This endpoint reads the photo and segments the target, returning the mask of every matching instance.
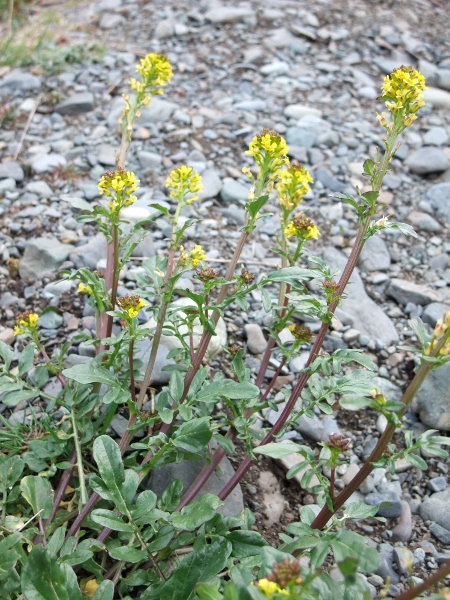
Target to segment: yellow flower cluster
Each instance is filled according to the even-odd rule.
[[[194,194],[186,199],[186,204],[191,204],[197,200],[198,200],[198,193],[203,190],[202,177],[191,167],[184,165],[172,171],[166,181],[166,187],[171,190],[170,193],[170,197],[177,198],[180,202],[183,201],[188,194]]]
[[[91,286],[90,285],[86,285],[83,283],[79,283],[77,290],[78,293],[80,294],[84,294],[93,295],[93,291]]]
[[[16,325],[14,328],[14,334],[15,336],[23,334],[29,332],[36,329],[39,315],[30,311],[26,311],[18,316],[16,320]]]
[[[139,295],[126,295],[118,300],[118,304],[121,309],[126,313],[129,318],[137,317],[141,309],[146,306],[145,300],[141,299]]]
[[[401,113],[403,125],[406,127],[410,126],[417,117],[416,113],[425,103],[422,96],[422,92],[427,88],[425,84],[425,78],[420,72],[409,66],[402,66],[385,77],[382,88],[382,97],[388,110],[395,115]],[[380,115],[377,115],[377,119],[382,126],[387,126],[387,122],[385,112]]]
[[[188,253],[184,251],[184,247],[180,245],[180,256],[177,262],[182,266],[190,265],[194,267],[197,267],[201,261],[206,260],[207,256],[203,249],[201,245],[195,245],[188,255]]]
[[[246,153],[254,158],[255,161],[260,168],[269,183],[273,182],[278,178],[280,169],[285,165],[289,165],[289,161],[287,154],[289,149],[283,137],[273,130],[264,129],[256,136],[252,140],[249,145],[249,149]],[[243,173],[252,178],[250,170],[244,166]]]
[[[276,583],[266,578],[261,578],[257,583],[257,589],[262,592],[263,592],[266,597],[270,600],[272,599],[275,593],[289,596],[289,592],[281,587]]]
[[[99,182],[98,187],[100,194],[112,199],[108,201],[108,206],[112,212],[119,210],[123,207],[131,205],[138,199],[134,194],[138,186],[139,181],[133,172],[118,168],[114,171],[109,171],[104,174]]]
[[[438,343],[438,339],[443,335],[447,335],[446,341],[441,348],[439,352],[440,356],[446,356],[450,355],[450,337],[449,333],[450,323],[450,312],[443,316],[443,318],[438,320],[435,326],[433,333],[433,339],[427,346],[425,350],[425,355],[430,355],[436,347]]]
[[[278,176],[279,181],[276,185],[280,205],[286,210],[291,211],[299,205],[304,195],[310,191],[309,183],[313,183],[313,179],[311,175],[303,165],[294,163],[288,169],[280,171]]]
[[[172,67],[168,59],[163,55],[156,53],[151,53],[141,60],[139,65],[137,65],[136,70],[142,77],[142,82],[132,78],[130,81],[131,88],[138,93],[142,94],[149,88],[157,88],[149,90],[151,94],[162,94],[164,91],[156,86],[163,87],[169,83],[173,75]]]
[[[296,216],[293,220],[289,222],[287,228],[283,229],[285,234],[288,238],[294,236],[301,236],[304,240],[315,239],[321,234],[317,226],[308,218],[300,214],[301,215]]]

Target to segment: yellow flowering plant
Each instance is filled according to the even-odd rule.
[[[0,340],[0,390],[6,411],[25,401],[42,416],[42,437],[29,430],[0,467],[0,556],[8,556],[0,582],[0,597],[15,600],[52,589],[81,600],[82,595],[98,600],[132,597],[216,600],[245,597],[254,600],[364,598],[367,591],[358,573],[374,573],[380,565],[378,554],[359,534],[344,526],[349,519],[375,518],[378,508],[347,500],[377,465],[395,472],[395,459],[402,458],[418,469],[427,464],[416,451],[424,447],[431,456],[446,458],[447,439],[428,431],[416,440],[406,431],[404,450],[390,443],[418,388],[432,370],[450,361],[450,316],[442,315],[432,332],[417,320],[410,323],[421,346],[417,370],[400,401],[392,401],[372,386],[373,362],[358,349],[341,348],[331,354],[322,350],[326,334],[367,238],[393,226],[408,234],[411,230],[380,215],[379,193],[402,130],[412,124],[423,102],[424,78],[409,66],[395,70],[385,81],[381,93],[390,117],[378,118],[386,131],[384,156],[363,165],[371,187],[356,197],[337,195],[357,211],[358,233],[340,278],[312,250],[323,232],[300,206],[314,179],[303,165],[289,163],[287,143],[279,133],[265,129],[253,137],[246,154],[251,159],[242,171],[252,180],[241,233],[228,240],[234,251],[223,272],[220,258],[185,233],[196,221],[182,218],[182,210],[200,200],[203,180],[191,165],[182,165],[168,172],[166,183],[168,205],[152,205],[169,223],[168,253],[137,261],[132,255],[143,234],[143,222],[129,228],[123,216],[139,195],[137,175],[125,167],[135,121],[154,95],[162,92],[172,77],[172,67],[164,56],[152,53],[141,60],[130,83],[133,94],[126,96],[117,165],[99,179],[100,204],[90,204],[76,197],[72,203],[83,212],[80,222],[95,222],[107,240],[106,268],[100,273],[83,268],[66,274],[78,293],[74,302],[83,326],[59,349],[56,338],[45,340],[39,330],[38,313],[30,310],[18,316],[15,328],[17,354]],[[301,505],[299,521],[287,525],[278,548],[272,548],[254,527],[251,513],[224,518],[218,510],[260,454],[273,457],[297,455],[286,477],[299,476],[303,488],[317,497],[320,513]],[[332,433],[318,454],[310,445],[280,440],[289,426],[316,413],[368,407],[387,418],[386,430],[356,477],[341,491],[335,485],[335,467],[345,463],[349,439]],[[230,323],[237,305],[244,321],[249,314],[248,294],[260,301],[265,342],[255,377],[250,370],[237,320],[230,325],[235,337],[224,362],[207,363],[223,347],[223,316]],[[275,252],[282,257],[278,266],[256,274],[244,249],[270,196],[281,217]],[[158,498],[143,479],[155,469],[192,459],[205,461],[194,482],[185,489],[173,481]],[[217,495],[205,493],[207,482],[239,439],[244,457]],[[297,379],[280,388],[288,361],[301,353],[308,355]],[[270,427],[261,421],[261,410],[271,408],[277,419]],[[336,562],[342,581],[331,579],[328,565]],[[156,364],[163,364],[160,381],[154,381]],[[92,328],[90,307],[95,309],[96,331]]]

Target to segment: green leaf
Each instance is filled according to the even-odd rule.
[[[224,380],[214,381],[201,390],[201,392],[196,396],[196,400],[206,402],[210,402],[219,397],[222,396],[232,399],[243,400],[249,400],[257,397],[260,391],[258,387],[252,384],[244,382],[245,383],[236,382],[229,379],[222,379]]]
[[[29,372],[33,366],[34,362],[34,356],[35,348],[33,343],[29,343],[24,349],[20,355],[18,365],[18,371],[20,377]]]
[[[77,197],[72,197],[65,195],[61,195],[61,199],[68,203],[74,208],[90,212],[93,212],[94,208],[88,202],[81,198]]]
[[[125,523],[121,517],[117,515],[112,511],[104,509],[96,509],[92,511],[91,516],[92,520],[97,523],[114,531],[132,532],[134,527],[129,523]]]
[[[23,390],[18,392],[13,391],[6,394],[2,399],[3,404],[8,407],[12,407],[17,406],[21,402],[26,400],[33,399],[39,396],[39,391],[31,391]]]
[[[405,223],[395,222],[393,222],[388,224],[388,228],[392,228],[397,229],[403,233],[404,235],[413,237],[417,238],[418,237],[416,233],[413,228],[409,225]]]
[[[179,402],[182,396],[184,389],[184,379],[182,374],[178,371],[173,371],[170,377],[169,388],[169,392],[174,402]]]
[[[92,600],[113,600],[114,590],[114,585],[112,581],[108,580],[104,580],[99,586],[93,595]]]
[[[152,490],[146,490],[138,495],[135,505],[132,510],[133,519],[137,525],[145,525],[155,520],[154,514],[157,501],[157,496]]]
[[[261,196],[257,199],[251,202],[246,203],[245,206],[246,209],[249,213],[252,218],[254,218],[260,210],[266,203],[269,197],[268,195],[264,195],[266,196]]]
[[[281,443],[269,443],[259,447],[255,448],[254,451],[257,454],[262,454],[268,456],[272,458],[282,458],[305,450],[306,447],[304,446],[293,443]]]
[[[266,313],[270,312],[270,311],[272,307],[272,303],[269,295],[267,291],[263,288],[259,291],[261,291],[262,300],[263,304],[263,307]]]
[[[223,596],[217,589],[214,585],[201,584],[196,587],[195,592],[199,596],[201,600],[223,600]],[[235,598],[238,600],[238,597]]]
[[[8,372],[12,361],[14,357],[14,353],[5,342],[1,341],[0,342],[0,355],[3,360],[5,363],[5,370]]]
[[[24,467],[24,461],[20,457],[16,456],[12,456],[7,459],[2,463],[0,463],[0,488],[5,490],[12,487],[20,478],[22,474]]]
[[[40,513],[39,518],[44,519],[49,517],[52,511],[53,505],[53,493],[50,482],[45,478],[37,476],[26,476],[21,480],[20,487],[23,496],[31,506],[34,514]]]
[[[53,552],[51,553],[57,554],[63,545],[66,533],[66,529],[63,527],[58,527],[55,531],[48,542],[46,547],[48,551]]]
[[[165,207],[157,203],[151,203],[153,204],[149,204],[149,207],[157,210],[164,214],[165,216],[170,217],[170,213],[168,209]]]
[[[204,523],[212,519],[216,513],[216,509],[225,503],[216,496],[208,493],[201,496],[194,502],[184,507],[180,512],[176,512],[171,515],[171,522],[176,529],[183,530],[192,531]]]
[[[421,470],[427,470],[428,466],[425,460],[421,457],[417,455],[410,453],[409,453],[405,455],[405,460],[414,467],[418,468]]]
[[[373,573],[379,568],[380,560],[378,553],[375,548],[369,547],[363,537],[351,531],[345,530],[341,530],[331,544],[336,563],[343,561],[348,557],[358,559],[358,570],[365,573]]]
[[[267,545],[267,543],[261,535],[254,531],[237,530],[229,533],[226,537],[227,540],[231,542],[233,547],[232,556],[241,558],[260,554],[260,548]]]
[[[270,281],[275,282],[283,282],[291,284],[294,287],[298,287],[302,280],[308,281],[314,278],[314,276],[311,272],[311,270],[305,269],[298,267],[286,267],[272,272],[267,276]]]
[[[363,501],[358,501],[352,503],[345,507],[344,511],[346,516],[348,516],[354,519],[365,519],[373,517],[377,514],[379,508],[377,505],[373,506],[367,504]]]
[[[160,600],[189,600],[193,598],[194,591],[197,584],[202,582],[206,583],[223,570],[226,565],[227,559],[231,552],[231,544],[222,538],[209,545],[204,547],[200,550],[192,552],[186,556],[172,574],[161,590],[160,596]]]
[[[8,536],[0,541],[0,581],[4,581],[11,578],[11,573],[21,556],[13,547],[16,544],[21,541],[22,537],[20,533],[16,533]]]
[[[138,486],[138,475],[135,471],[129,470],[125,472],[119,447],[117,443],[107,436],[104,435],[99,437],[94,441],[93,448],[93,454],[101,476],[101,480],[95,476],[91,476],[91,481],[98,485],[96,490],[101,496],[104,491],[101,484],[102,481],[108,493],[102,496],[112,500],[120,512],[127,513],[127,506],[131,503]]]
[[[77,365],[73,367],[63,370],[62,374],[67,378],[74,380],[81,384],[100,383],[113,387],[118,387],[118,382],[113,373],[91,360],[90,362]]]
[[[172,444],[176,447],[180,448],[188,452],[195,453],[199,453],[211,439],[212,435],[209,424],[209,417],[202,417],[184,423],[180,426],[171,439]]]
[[[347,410],[359,410],[366,407],[371,403],[372,399],[370,398],[366,398],[358,396],[346,396],[339,399],[339,405],[343,408]]]
[[[25,600],[84,600],[78,585],[76,576],[73,570],[70,566],[63,564],[58,564],[56,555],[41,546],[35,546],[30,553],[22,571],[21,582],[22,590]]]
[[[363,164],[363,169],[366,174],[371,176],[373,175],[374,165],[374,161],[371,159],[366,159]]]
[[[117,560],[121,560],[132,563],[136,563],[141,561],[148,557],[146,550],[140,550],[133,548],[129,546],[120,546],[114,548],[108,549],[108,553],[109,553],[111,557]]]

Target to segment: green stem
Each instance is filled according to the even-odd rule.
[[[76,423],[76,417],[74,412],[74,408],[72,406],[71,413],[71,420],[73,429],[73,433],[77,458],[77,466],[79,478],[80,486],[80,494],[81,504],[85,505],[87,501],[87,495],[84,475],[83,466],[83,461],[82,457],[81,446],[78,437],[78,431]]]

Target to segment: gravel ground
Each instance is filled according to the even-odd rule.
[[[365,348],[377,365],[376,384],[391,399],[398,398],[413,374],[414,355],[397,347],[416,341],[406,321],[416,315],[432,326],[450,305],[450,77],[449,6],[444,0],[386,2],[321,0],[312,6],[300,0],[273,0],[241,3],[104,0],[71,7],[55,5],[70,26],[59,44],[101,42],[107,50],[99,62],[72,66],[59,74],[45,75],[37,69],[3,71],[0,80],[0,105],[14,109],[16,115],[0,130],[0,282],[1,340],[17,349],[12,330],[17,312],[55,307],[41,322],[49,348],[96,326],[91,311],[70,281],[55,285],[60,269],[103,269],[105,244],[91,226],[78,224],[64,194],[98,202],[97,181],[104,171],[113,166],[118,145],[117,120],[122,108],[121,94],[138,58],[155,51],[167,54],[174,67],[174,78],[164,97],[155,99],[135,128],[128,165],[140,178],[139,201],[126,212],[130,221],[149,215],[149,201],[171,204],[163,189],[168,171],[183,162],[194,166],[205,178],[201,200],[185,214],[203,219],[189,231],[189,244],[202,243],[214,268],[221,268],[234,249],[249,185],[240,168],[251,160],[243,154],[251,138],[265,126],[286,135],[291,157],[309,167],[316,183],[303,203],[322,233],[313,250],[336,268],[343,268],[358,222],[347,206],[332,200],[329,195],[365,185],[361,177],[363,160],[375,156],[382,134],[373,115],[383,107],[376,100],[384,74],[403,64],[418,67],[427,79],[426,105],[415,124],[405,134],[381,195],[390,218],[412,224],[419,238],[406,238],[393,229],[369,241],[346,299],[337,314],[324,349]],[[386,524],[364,522],[354,525],[378,545],[383,557],[382,569],[368,578],[374,592],[391,575],[390,595],[396,597],[407,583],[403,559],[412,553],[416,582],[450,555],[450,492],[447,462],[430,458],[427,473],[399,463],[395,477],[379,469],[356,494],[394,501]],[[281,468],[266,458],[250,470],[242,486],[247,505],[256,512],[258,529],[273,543],[304,502],[313,506],[315,499],[293,482],[284,481]],[[352,439],[348,465],[341,468],[336,486],[342,486],[379,437],[384,422],[374,414],[341,412],[307,421],[288,433],[290,438],[315,445],[336,430]],[[450,365],[433,373],[418,396],[405,424],[417,435],[429,427],[450,432]],[[229,343],[236,341],[250,349],[247,365],[256,373],[265,344],[264,329],[269,324],[258,293],[253,293],[247,313],[237,308],[225,314]],[[243,256],[246,266],[258,276],[278,264],[278,259],[271,249],[278,226],[277,205],[268,205],[274,216],[262,220]],[[120,295],[133,288],[144,257],[166,251],[167,224],[157,219],[149,237],[138,247],[131,263],[122,273]],[[72,340],[67,361],[69,366],[90,359],[91,347]],[[278,383],[289,385],[302,367],[303,355],[292,360]],[[27,418],[31,408],[20,404],[11,413],[0,401],[0,411],[8,420]],[[19,138],[38,100],[37,108],[22,145]],[[211,369],[227,369],[226,359],[218,357]],[[186,277],[182,286],[194,289],[197,282]],[[156,380],[162,384],[166,373],[159,371]],[[271,412],[263,417],[270,422],[276,417]]]

